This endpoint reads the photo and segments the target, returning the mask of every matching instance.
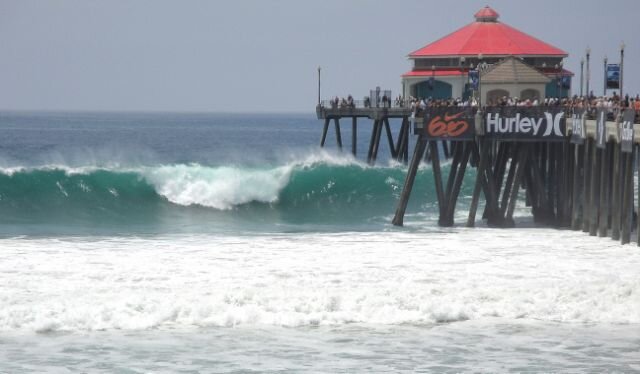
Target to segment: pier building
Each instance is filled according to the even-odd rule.
[[[563,59],[569,56],[566,52],[560,49],[499,21],[499,13],[487,6],[475,13],[473,22],[409,54],[408,58],[412,61],[412,70],[402,75],[403,97],[444,99],[449,97],[468,99],[474,92],[467,78],[470,70],[479,70],[481,83],[480,92],[475,92],[482,103],[489,103],[493,99],[503,96],[542,100],[546,97],[567,97],[571,95],[570,84],[573,73],[563,68]]]

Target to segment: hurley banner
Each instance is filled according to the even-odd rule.
[[[632,153],[633,149],[634,129],[634,125],[635,111],[632,109],[626,109],[623,114],[622,121],[619,125],[619,134],[621,151],[624,153]]]
[[[596,114],[596,147],[600,149],[605,149],[607,140],[606,137],[606,127],[607,111],[602,108],[598,108]]]
[[[620,73],[620,64],[607,64],[606,69],[606,89],[619,89]]]
[[[431,140],[470,140],[474,139],[475,133],[475,122],[473,110],[468,107],[432,107],[425,110],[425,123],[423,136]]]
[[[586,112],[584,108],[574,108],[571,117],[571,124],[572,134],[570,139],[571,143],[580,145],[584,144],[584,139],[586,138],[585,117]]]
[[[530,107],[500,106],[498,107],[487,107],[483,117],[483,123],[486,136],[494,139],[516,141],[531,141],[535,140],[556,141],[564,141],[566,133],[565,134],[566,119],[561,107]]]

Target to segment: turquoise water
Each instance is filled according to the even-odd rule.
[[[388,225],[387,217],[394,209],[404,178],[404,167],[389,161],[387,149],[382,148],[379,166],[369,167],[357,157],[338,153],[335,146],[328,146],[326,152],[318,149],[319,122],[311,116],[170,114],[119,114],[5,113],[0,116],[0,130],[4,135],[0,144],[0,225],[0,235],[43,234],[84,234],[95,235],[115,233],[196,233],[242,231],[269,232],[287,230],[377,230]],[[415,191],[426,198],[412,207],[418,212],[420,204],[433,203],[429,173],[421,169]],[[361,134],[360,150],[366,150],[365,137]],[[371,129],[361,126],[361,133]]]
[[[318,149],[321,123],[311,115],[88,113],[5,113],[0,116],[0,372],[312,372],[640,372],[640,252],[636,247],[575,232],[535,227],[525,206],[516,208],[517,229],[475,228],[439,228],[430,167],[420,167],[403,229],[390,225],[407,168],[389,160],[385,142],[381,143],[380,163],[372,167],[363,162],[371,123],[360,124],[358,158],[336,150],[331,132],[326,150]],[[463,185],[456,222],[465,222],[472,178]],[[347,125],[342,139],[351,139]]]

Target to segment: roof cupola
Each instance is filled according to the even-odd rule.
[[[476,20],[476,22],[497,22],[498,17],[499,19],[499,14],[494,10],[488,6],[486,6],[477,12],[476,12],[474,16]]]

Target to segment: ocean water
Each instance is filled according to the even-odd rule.
[[[383,141],[380,163],[373,168],[363,163],[371,124],[359,125],[359,158],[337,151],[331,131],[325,151],[318,148],[322,123],[306,114],[38,113],[0,112],[0,372],[185,372],[640,372],[640,249],[576,232],[534,226],[524,205],[517,209],[517,229],[465,228],[439,228],[430,167],[421,166],[403,228],[390,225],[405,176],[406,167],[390,161]],[[470,178],[463,187],[457,220],[463,224],[473,182]],[[349,125],[342,139],[350,143]]]

